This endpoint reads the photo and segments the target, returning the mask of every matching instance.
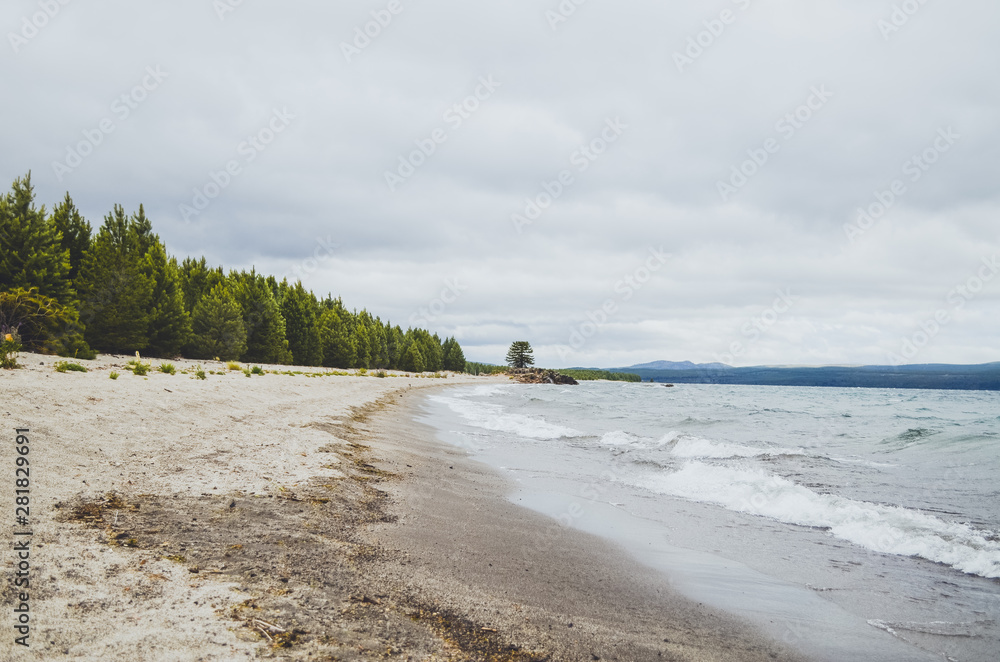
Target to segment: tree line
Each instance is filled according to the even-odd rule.
[[[403,329],[365,311],[349,311],[338,297],[318,298],[299,281],[292,283],[252,271],[223,271],[222,267],[210,267],[204,258],[179,260],[169,255],[142,208],[129,215],[117,204],[95,233],[68,195],[47,214],[45,206],[37,207],[29,174],[14,181],[10,192],[0,196],[0,333],[16,333],[27,350],[90,359],[100,352],[129,354],[138,351],[145,355],[343,368],[396,369],[413,372],[465,369],[464,353],[454,337],[443,340],[425,329]]]

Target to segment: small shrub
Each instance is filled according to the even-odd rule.
[[[89,372],[86,368],[78,364],[65,361],[60,361],[55,364],[55,369],[57,372],[64,373],[68,371],[79,372]]]
[[[368,370],[365,368],[360,368],[357,370],[357,374],[363,376],[367,374]]]
[[[388,374],[383,370],[379,370],[374,373],[375,377],[380,378],[384,378],[388,377]]]
[[[131,363],[131,368],[134,375],[139,376],[146,376],[151,368],[151,364],[135,361]]]
[[[169,363],[161,363],[158,369],[161,373],[172,375],[176,375],[176,369],[174,365]]]
[[[252,377],[252,373],[250,369],[248,368],[246,369],[244,369],[243,372],[247,378],[248,378]]]
[[[119,373],[115,372],[111,372],[109,375],[109,378],[113,380],[117,380],[119,376]]]
[[[251,369],[251,373],[257,375],[264,375],[265,373],[264,369],[260,366],[255,366]]]
[[[242,366],[238,362],[234,361],[229,361],[226,366],[229,371],[237,371],[242,370]]]
[[[199,367],[194,373],[196,378],[200,380],[206,380],[207,378],[205,371]]]
[[[0,330],[4,331],[0,345],[0,368],[5,369],[14,369],[18,367],[17,358],[22,348],[21,339],[16,329]]]

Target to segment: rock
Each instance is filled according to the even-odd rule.
[[[529,384],[549,384],[572,385],[579,385],[576,380],[566,375],[561,374],[555,371],[537,368],[515,368],[509,370],[507,374],[514,380],[520,383]]]

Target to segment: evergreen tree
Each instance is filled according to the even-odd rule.
[[[242,311],[244,325],[247,331],[247,349],[241,359],[248,362],[279,364],[289,364],[293,361],[286,336],[286,324],[267,280],[253,270],[249,273],[231,274],[229,279],[232,285],[234,296]]]
[[[34,193],[30,174],[14,181],[11,192],[0,197],[0,289],[8,290],[17,287],[28,289],[34,287],[43,296],[53,298],[63,305],[72,305],[75,299],[75,293],[69,277],[70,267],[69,252],[62,247],[60,235],[54,223],[46,218],[45,207],[35,208]]]
[[[201,299],[195,308],[192,321],[194,339],[190,349],[194,357],[207,359],[216,358],[226,361],[238,359],[247,349],[247,333],[244,326],[242,310],[225,283],[220,283]]]
[[[426,370],[424,357],[420,350],[419,343],[415,342],[411,342],[404,353],[401,364],[401,369],[406,371],[418,373],[424,372]]]
[[[162,243],[156,238],[147,252],[145,258],[145,271],[153,281],[148,328],[149,341],[147,352],[155,356],[170,357],[177,355],[189,340],[192,330],[191,316],[184,307],[184,301],[180,281],[180,272],[176,259],[168,257]]]
[[[385,333],[387,341],[388,364],[390,369],[399,369],[402,358],[403,351],[405,350],[405,337],[400,327],[387,324]]]
[[[131,352],[145,349],[149,343],[149,329],[155,280],[151,275],[142,249],[146,242],[125,214],[122,206],[116,205],[113,212],[107,216],[81,266],[80,279],[81,317],[86,328],[85,338],[93,347],[106,352]]]
[[[312,293],[306,291],[299,280],[294,286],[288,286],[285,282],[284,292],[280,305],[281,312],[285,319],[288,343],[295,365],[320,366],[323,362],[322,346],[319,325],[319,305]]]
[[[319,321],[321,333],[324,366],[344,369],[356,367],[357,355],[357,347],[356,340],[351,333],[352,320],[350,312],[344,308],[340,299],[332,300],[328,298],[324,303],[324,308]]]
[[[61,247],[68,252],[70,267],[68,274],[70,281],[75,284],[79,274],[84,257],[91,245],[92,229],[91,224],[84,219],[67,192],[63,201],[54,207],[52,215],[52,221],[56,230],[61,236]]]
[[[461,347],[453,336],[442,343],[443,357],[443,369],[455,372],[464,372],[466,361]]]
[[[207,294],[217,285],[225,281],[225,277],[222,268],[210,269],[207,265],[206,259],[202,256],[199,261],[189,257],[184,259],[180,267],[180,282],[183,295],[185,309],[191,313],[201,298]]]
[[[530,345],[527,341],[515,341],[510,347],[506,359],[509,366],[516,368],[525,368],[534,365],[533,351]]]

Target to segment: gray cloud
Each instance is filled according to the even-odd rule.
[[[559,2],[460,3],[453,0],[400,1],[401,10],[349,63],[343,49],[389,2],[338,3],[245,1],[220,19],[211,1],[68,3],[27,39],[22,22],[41,11],[38,0],[11,0],[0,11],[6,42],[0,61],[8,101],[0,109],[0,173],[7,182],[31,169],[40,199],[52,205],[67,189],[95,225],[116,204],[145,208],[174,255],[206,255],[213,264],[303,276],[307,287],[406,326],[415,317],[441,333],[458,335],[471,359],[499,361],[511,339],[529,339],[546,363],[609,366],[662,358],[709,361],[744,346],[734,363],[880,363],[939,309],[952,315],[913,361],[1000,361],[994,331],[1000,321],[1000,278],[988,280],[956,310],[948,295],[1000,249],[996,231],[1000,88],[994,79],[1000,46],[994,38],[1000,7],[985,0],[927,3],[891,33],[892,3],[797,3],[787,0],[672,5],[588,1],[552,30],[547,15]],[[672,257],[625,301],[615,284],[641,266],[650,249],[662,247]],[[898,180],[906,187],[880,218],[850,240],[844,229]],[[511,221],[566,171],[573,179],[521,234]],[[393,193],[385,178],[437,131],[446,136]],[[69,174],[52,169],[106,119],[115,126]],[[617,117],[629,127],[582,171],[578,153]],[[718,188],[770,141],[778,148],[724,201]],[[618,307],[592,338],[568,351],[571,334],[609,299]],[[241,168],[199,214],[186,217],[181,209],[218,179],[232,160]],[[143,84],[149,66],[168,74],[123,116],[121,98]],[[914,163],[948,128],[960,137],[915,177]],[[455,277],[468,287],[431,319],[421,313]],[[800,299],[763,329],[753,323],[788,288]],[[467,106],[459,126],[448,111],[474,94],[484,76],[500,86]],[[275,110],[295,116],[262,150],[245,146],[265,137]],[[688,52],[690,38],[704,45],[680,72],[675,54]],[[817,109],[801,110],[818,88],[832,93]],[[338,247],[316,258],[317,247],[332,240]]]

